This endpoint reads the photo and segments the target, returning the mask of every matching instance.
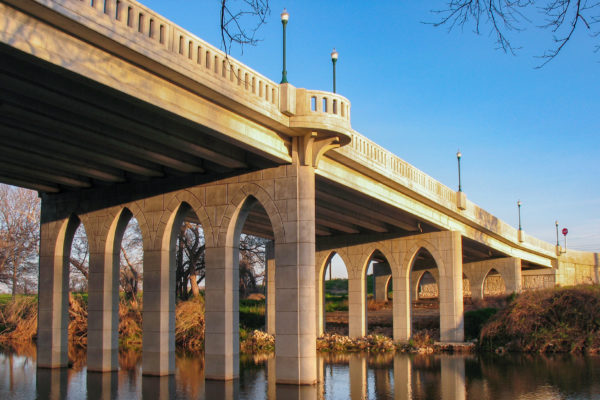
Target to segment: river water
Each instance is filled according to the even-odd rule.
[[[485,355],[373,355],[361,354],[341,355],[319,354],[318,366],[321,382],[314,386],[275,385],[276,368],[273,356],[242,356],[239,379],[231,382],[203,381],[203,357],[179,355],[176,361],[177,374],[170,377],[142,377],[140,353],[120,354],[121,371],[113,373],[86,373],[84,353],[71,354],[71,358],[76,360],[70,368],[50,370],[36,368],[35,351],[35,347],[0,353],[0,399],[145,399],[308,399],[447,399],[451,400],[472,399],[545,399],[600,399],[600,356]]]

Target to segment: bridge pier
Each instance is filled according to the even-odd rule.
[[[69,319],[68,314],[69,304],[68,300],[69,286],[69,257],[71,244],[78,222],[76,218],[55,218],[55,210],[49,205],[42,203],[41,219],[39,270],[37,353],[37,367],[48,368],[66,367],[68,363],[68,327]]]
[[[508,257],[464,264],[463,269],[465,274],[468,278],[470,283],[471,295],[473,299],[484,299],[484,289],[485,279],[493,268],[502,276],[504,281],[506,294],[515,293],[520,293],[522,288],[521,259],[512,257]]]
[[[93,212],[82,216],[82,222],[85,226],[88,239],[89,253],[88,302],[87,365],[88,371],[98,371],[102,372],[118,370],[119,287],[121,239],[128,223],[132,216],[129,210],[125,209],[116,215],[105,211]]]
[[[366,285],[366,274],[369,263],[375,254],[385,259],[391,270],[393,286],[393,336],[395,341],[408,341],[411,336],[411,298],[416,295],[418,281],[416,277],[420,278],[422,271],[412,272],[418,254],[423,250],[431,254],[435,264],[428,268],[436,275],[439,289],[441,341],[450,342],[462,342],[464,338],[463,296],[462,289],[462,245],[460,232],[442,231],[403,237],[396,237],[388,234],[322,239],[317,243],[317,268],[316,273],[317,303],[317,319],[318,335],[324,332],[324,315],[323,286],[325,266],[333,253],[337,253],[344,261],[348,269],[349,301],[349,336],[354,337],[364,336],[367,332]]]

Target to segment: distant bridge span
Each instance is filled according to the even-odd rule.
[[[40,318],[38,338],[38,366],[59,367],[67,364],[68,257],[72,236],[79,223],[84,223],[90,244],[88,369],[104,371],[117,369],[119,242],[130,217],[138,219],[144,238],[144,300],[143,369],[146,374],[164,375],[174,373],[174,247],[177,230],[184,218],[201,222],[206,236],[206,377],[230,380],[238,375],[238,333],[237,250],[240,231],[272,239],[268,273],[267,330],[276,334],[277,380],[284,383],[314,383],[317,378],[315,339],[323,330],[323,270],[334,252],[343,257],[349,271],[350,335],[360,336],[366,333],[365,272],[371,260],[387,264],[394,283],[394,340],[408,340],[411,334],[410,301],[414,288],[411,273],[433,268],[438,271],[442,341],[463,341],[463,274],[470,280],[471,292],[479,297],[485,277],[492,268],[502,274],[510,291],[520,291],[525,275],[545,275],[553,285],[598,281],[598,254],[562,250],[511,227],[466,199],[466,195],[448,188],[351,129],[351,101],[337,94],[275,83],[134,0],[0,0],[0,181],[39,191],[42,201],[42,239],[40,259]]]

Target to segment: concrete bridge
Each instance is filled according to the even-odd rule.
[[[276,335],[277,383],[312,384],[317,380],[316,337],[323,332],[323,270],[334,253],[340,255],[348,268],[350,336],[366,334],[366,270],[372,261],[377,262],[382,287],[393,281],[394,340],[405,341],[411,337],[410,303],[423,272],[430,271],[439,283],[441,341],[463,342],[463,278],[468,279],[472,296],[482,296],[484,278],[493,270],[503,275],[507,291],[521,291],[525,277],[540,276],[551,285],[599,281],[599,255],[562,250],[511,227],[468,200],[465,194],[448,188],[351,129],[351,101],[337,94],[275,83],[134,0],[0,0],[0,178],[2,182],[37,190],[42,198],[42,213],[39,293],[38,365],[43,368],[67,366],[68,284],[70,244],[78,224],[84,224],[90,247],[88,334],[88,370],[117,370],[119,246],[125,227],[132,216],[138,220],[143,236],[143,373],[162,376],[174,373],[175,245],[179,225],[186,219],[201,222],[206,239],[206,378],[226,380],[238,377],[238,252],[240,232],[269,238],[267,329]]]

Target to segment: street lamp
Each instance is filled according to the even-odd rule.
[[[288,83],[287,79],[286,60],[286,29],[287,23],[289,19],[289,14],[286,10],[285,7],[283,11],[281,14],[281,20],[283,28],[283,61],[282,78],[281,83]]]
[[[458,164],[458,178],[459,182],[458,191],[461,192],[462,192],[461,181],[461,176],[460,161],[462,154],[459,149],[459,151],[456,153]]]
[[[559,247],[559,225],[558,220],[555,221],[556,233],[556,246]]]
[[[338,57],[338,53],[334,48],[332,52],[331,53],[331,57],[333,68],[333,93],[336,93],[336,64]]]
[[[521,222],[521,204],[522,204],[520,200],[517,202],[518,208],[518,213],[519,227],[519,231],[523,230],[522,229]]]

